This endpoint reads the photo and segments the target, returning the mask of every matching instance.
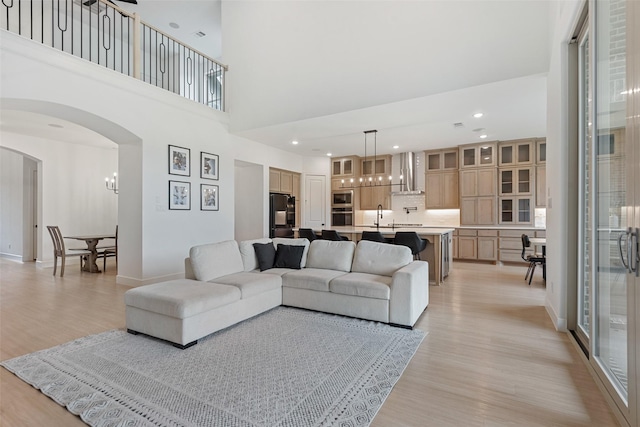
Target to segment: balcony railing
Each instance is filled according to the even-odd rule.
[[[4,29],[143,81],[224,112],[226,66],[186,45],[139,19],[137,14],[132,14],[104,0],[2,0],[0,26]]]

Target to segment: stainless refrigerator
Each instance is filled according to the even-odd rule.
[[[295,225],[295,198],[285,194],[271,193],[270,196],[270,238],[277,237],[294,237],[293,229]]]

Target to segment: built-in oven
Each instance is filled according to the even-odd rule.
[[[332,208],[353,208],[353,190],[345,190],[343,191],[336,191],[332,192],[332,196],[331,203]]]
[[[332,208],[332,226],[353,226],[353,212],[352,208]]]

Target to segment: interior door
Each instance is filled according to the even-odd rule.
[[[327,204],[326,185],[326,177],[322,175],[307,175],[305,179],[305,207],[305,217],[304,222],[306,227],[320,230],[325,227],[326,221],[326,208]]]

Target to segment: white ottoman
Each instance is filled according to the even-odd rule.
[[[241,291],[234,286],[184,279],[179,279],[138,287],[127,291],[124,296],[126,307],[126,324],[128,332],[134,334],[141,333],[172,342],[176,347],[184,349],[196,344],[198,339],[231,325],[236,302],[241,299]]]

